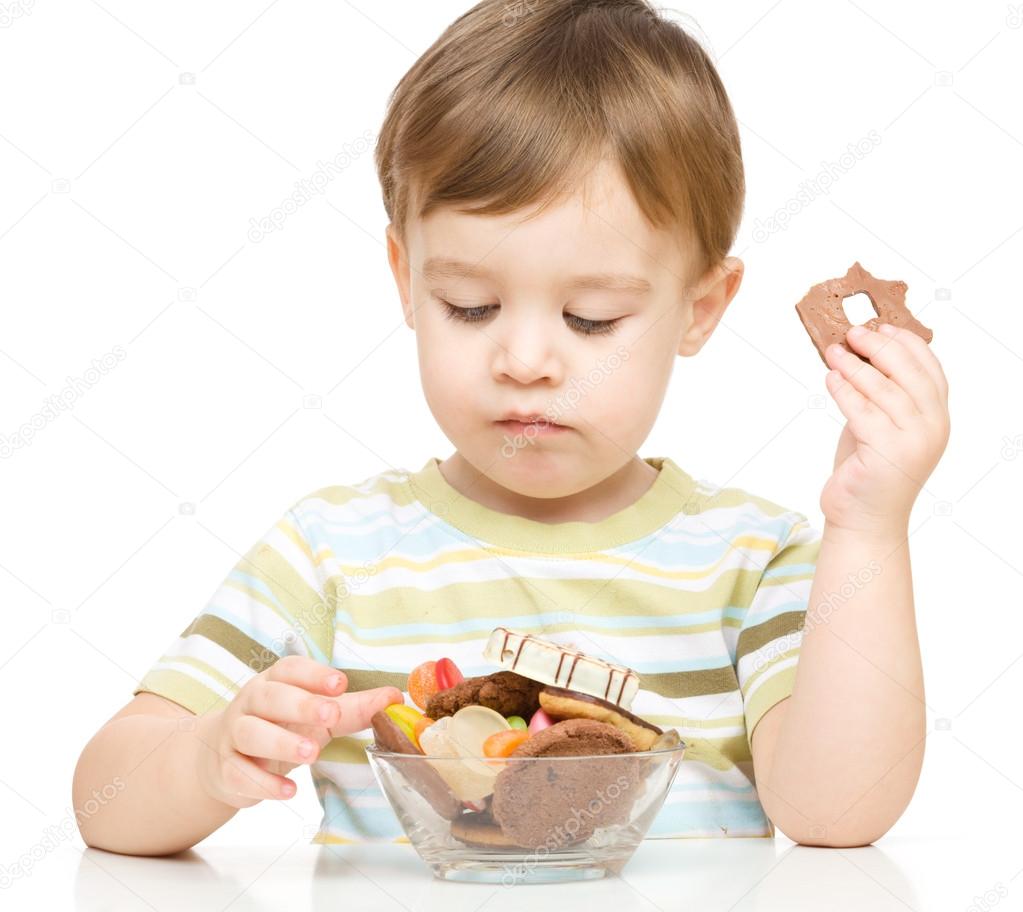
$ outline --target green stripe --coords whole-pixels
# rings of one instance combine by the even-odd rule
[[[199,682],[181,672],[170,669],[150,670],[143,678],[139,685],[133,692],[133,697],[141,692],[150,692],[171,700],[179,704],[197,715],[226,708],[226,702]]]
[[[747,731],[747,740],[751,748],[753,734],[757,725],[769,709],[779,702],[792,694],[798,663],[773,674],[753,695],[746,705]]]
[[[762,623],[744,629],[739,636],[736,648],[736,663],[746,655],[762,647],[773,640],[798,632],[803,629],[806,610],[801,610],[782,613]]]
[[[394,672],[387,672],[375,670],[351,669],[342,667],[338,670],[343,671],[348,679],[348,686],[345,692],[356,692],[384,686],[392,686],[404,692],[407,686],[408,673]]]
[[[191,635],[197,635],[205,637],[228,652],[240,662],[258,673],[273,665],[280,657],[220,617],[210,614],[202,613],[181,633],[182,639]]]
[[[734,668],[729,665],[720,668],[694,671],[682,671],[647,674],[642,674],[642,688],[648,690],[668,698],[680,698],[732,692],[739,690]],[[408,673],[341,668],[348,678],[348,691],[358,691],[385,686],[393,686],[404,692],[407,687]]]

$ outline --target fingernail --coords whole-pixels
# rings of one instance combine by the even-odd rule
[[[879,331],[885,334],[890,336],[894,335],[896,331],[895,327],[890,324],[881,324],[879,327]]]
[[[340,675],[336,675],[329,678],[327,682],[328,689],[334,690],[340,687],[342,682],[342,678]]]
[[[301,757],[309,757],[313,753],[314,745],[308,741],[302,741],[298,747],[298,752]]]
[[[846,335],[855,338],[864,336],[867,331],[865,327],[861,325],[851,326]]]

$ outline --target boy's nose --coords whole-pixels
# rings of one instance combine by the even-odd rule
[[[493,374],[496,380],[513,380],[518,383],[527,384],[543,380],[556,383],[560,382],[561,362],[552,339],[551,329],[535,314],[515,320],[506,318],[503,322],[499,320],[487,331],[494,343],[493,362]]]

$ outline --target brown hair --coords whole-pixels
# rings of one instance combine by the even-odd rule
[[[688,277],[695,280],[729,254],[741,217],[745,188],[739,136],[732,108],[713,63],[698,41],[679,25],[664,18],[645,0],[484,0],[456,19],[401,79],[391,95],[374,154],[386,211],[403,243],[409,215],[422,218],[437,206],[463,204],[458,211],[479,215],[506,214],[536,203],[543,207],[571,192],[580,174],[605,157],[617,161],[642,212],[655,227],[681,230],[694,239],[698,264]]]

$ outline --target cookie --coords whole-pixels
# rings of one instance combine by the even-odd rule
[[[628,710],[638,689],[639,679],[636,673],[628,667],[587,655],[567,646],[530,634],[499,626],[491,632],[483,653],[485,658],[505,668],[542,683],[569,688],[614,702]]]
[[[478,704],[494,710],[504,716],[517,715],[527,719],[539,708],[538,693],[542,684],[511,671],[502,670],[488,675],[467,678],[455,685],[432,695],[428,700],[425,714],[434,720],[453,714],[466,705]]]
[[[610,724],[579,718],[557,722],[528,738],[508,757],[506,765],[495,779],[491,813],[505,836],[521,847],[536,851],[543,847],[549,852],[586,840],[598,828],[627,821],[633,804],[641,790],[638,757],[603,760],[596,756],[577,763],[557,758],[585,755],[612,755],[633,752],[633,745],[629,736]]]
[[[851,325],[842,306],[846,297],[862,292],[869,297],[877,315],[864,323],[867,328],[874,330],[883,322],[909,330],[929,343],[933,336],[933,331],[915,319],[906,306],[905,297],[908,286],[903,280],[889,281],[878,279],[865,270],[859,262],[855,262],[843,277],[830,279],[812,286],[800,302],[795,305],[799,317],[826,366],[825,351],[829,345],[837,343],[850,352],[859,356],[844,340]]]
[[[434,809],[444,819],[453,819],[463,812],[463,802],[457,798],[435,769],[424,760],[418,761],[396,761],[397,770],[408,780],[411,785]],[[422,756],[423,752],[411,741],[384,710],[378,710],[370,719],[377,747],[397,753]]]
[[[661,729],[615,704],[590,695],[548,685],[542,688],[539,695],[540,706],[554,719],[590,719],[611,725],[628,735],[633,745],[632,750],[649,750],[657,738],[663,734]]]
[[[518,847],[516,843],[507,836],[502,829],[492,818],[489,814],[466,812],[451,822],[451,835],[456,839],[470,845],[486,847]]]

